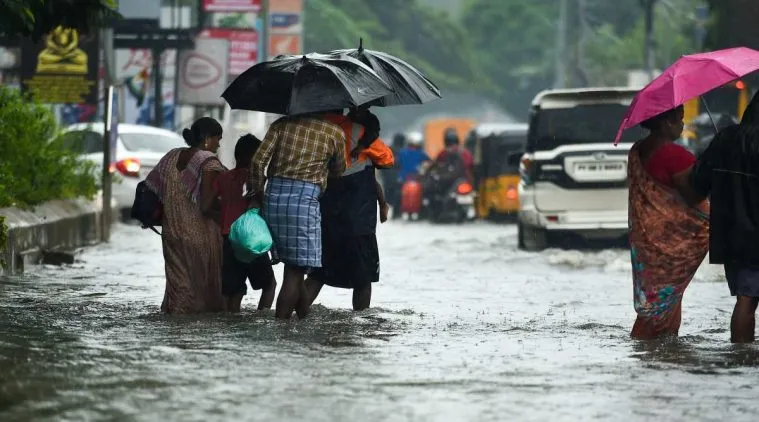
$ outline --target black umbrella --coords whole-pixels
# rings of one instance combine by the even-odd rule
[[[439,88],[421,72],[403,60],[386,53],[364,49],[362,39],[358,49],[336,50],[328,53],[336,57],[348,56],[359,60],[370,67],[393,88],[394,92],[372,102],[371,105],[382,106],[421,104],[438,99],[442,97]]]
[[[392,88],[367,66],[354,58],[331,55],[309,54],[301,56],[278,56],[272,60],[254,65],[236,78],[227,88],[222,96],[228,102],[232,109],[237,109],[266,112],[287,115],[295,115],[355,107],[392,93]]]

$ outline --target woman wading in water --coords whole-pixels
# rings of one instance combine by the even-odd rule
[[[631,333],[633,338],[646,340],[666,336],[677,336],[681,322],[681,303],[683,294],[706,255],[709,243],[708,220],[709,207],[691,186],[690,175],[696,160],[694,156],[684,148],[674,143],[683,130],[683,108],[679,107],[649,119],[641,125],[652,132],[648,137],[636,143],[630,151],[628,161],[630,237],[635,309],[638,315]]]
[[[214,187],[215,178],[225,170],[216,155],[222,135],[222,127],[215,119],[205,117],[196,121],[190,128],[182,132],[188,148],[178,148],[168,152],[146,178],[147,187],[157,194],[163,205],[162,239],[166,276],[166,288],[161,310],[167,313],[178,314],[225,311],[225,306],[221,286],[222,240],[220,229],[214,218],[216,197]]]

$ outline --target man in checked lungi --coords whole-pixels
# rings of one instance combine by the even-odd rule
[[[322,266],[322,239],[319,197],[326,187],[327,177],[339,177],[345,170],[345,134],[340,126],[329,121],[322,115],[285,116],[272,124],[251,163],[249,177],[249,197],[253,208],[259,207],[270,228],[278,258],[285,266],[283,283],[276,304],[276,318],[289,319],[294,311],[302,318],[308,313],[309,301],[298,299],[307,294],[304,279],[311,270]]]

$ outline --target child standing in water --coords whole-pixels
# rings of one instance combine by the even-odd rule
[[[258,306],[259,310],[271,308],[274,298],[276,286],[276,282],[271,262],[268,255],[262,255],[249,264],[237,260],[228,237],[232,225],[248,208],[248,202],[244,195],[244,190],[248,175],[250,163],[262,142],[250,133],[241,137],[236,144],[235,151],[236,167],[223,173],[218,176],[216,185],[221,205],[221,223],[223,242],[222,293],[226,299],[228,312],[240,312],[242,297],[247,294],[246,279],[248,279],[253,290],[263,290]]]

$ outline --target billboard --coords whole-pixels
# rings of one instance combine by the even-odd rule
[[[22,46],[21,65],[21,82],[24,90],[32,91],[39,101],[50,104],[98,104],[98,78],[99,56],[98,40],[96,30],[87,36],[81,36],[76,30],[59,26],[46,36],[42,42],[34,43],[30,40],[25,40]]]
[[[303,26],[302,22],[303,0],[270,0],[270,18],[269,20],[270,30],[268,57],[274,57],[281,54],[302,54],[302,34]]]
[[[149,50],[139,49],[119,49],[115,51],[116,57],[116,78],[124,82],[122,90],[123,98],[119,99],[123,107],[124,123],[151,124],[154,107],[154,79],[152,73],[152,55]],[[161,57],[164,126],[168,128],[172,127],[175,114],[175,82],[177,53],[173,50],[166,50]]]
[[[261,4],[261,0],[203,0],[203,10],[209,12],[256,12],[260,11]]]
[[[301,36],[298,34],[276,34],[272,33],[270,36],[269,56],[274,57],[282,54],[289,55],[294,55],[301,54],[302,50],[301,41]]]
[[[244,30],[220,28],[206,29],[200,32],[198,39],[208,38],[213,39],[222,39],[228,41],[228,74],[232,76],[236,76],[240,74],[257,63],[258,59],[259,39],[258,31],[252,30]]]
[[[270,27],[272,33],[283,34],[301,34],[303,27],[300,13],[272,13],[270,16]]]
[[[220,105],[224,102],[220,96],[226,87],[228,75],[228,55],[229,49],[227,40],[214,38],[197,38],[195,45],[195,49],[182,51],[179,55],[178,103],[188,105]]]
[[[270,13],[295,13],[300,14],[303,10],[303,0],[269,0]]]

